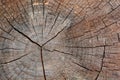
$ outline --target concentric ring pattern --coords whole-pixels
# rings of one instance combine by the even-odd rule
[[[0,0],[0,80],[120,80],[120,74],[119,52],[120,33],[120,4],[120,0]]]

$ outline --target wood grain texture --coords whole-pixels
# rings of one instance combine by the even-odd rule
[[[120,78],[120,32],[120,0],[0,0],[0,80],[119,80]]]

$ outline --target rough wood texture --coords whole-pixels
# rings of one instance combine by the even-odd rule
[[[0,80],[120,80],[120,20],[120,0],[0,0]]]

